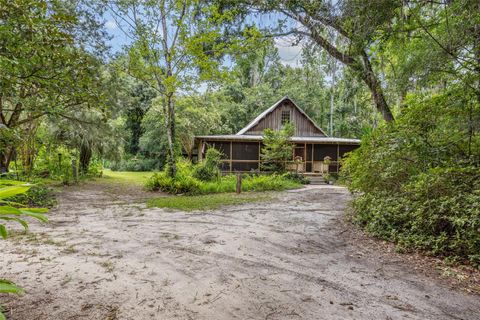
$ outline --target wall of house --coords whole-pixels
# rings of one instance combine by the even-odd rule
[[[293,105],[290,101],[286,100],[279,106],[270,113],[256,125],[246,132],[245,134],[250,135],[259,135],[263,134],[263,130],[267,128],[271,128],[275,130],[279,130],[282,126],[282,111],[290,111],[290,115],[291,121],[295,126],[295,136],[299,136],[314,137],[314,136],[321,137],[325,136],[319,129],[314,126],[308,118]]]

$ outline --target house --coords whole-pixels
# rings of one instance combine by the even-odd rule
[[[285,122],[291,122],[295,127],[295,133],[291,140],[295,145],[292,157],[296,161],[290,165],[290,170],[308,174],[321,174],[327,172],[338,172],[340,159],[348,152],[353,150],[359,146],[361,140],[330,137],[298,106],[289,97],[284,97],[259,115],[245,127],[236,134],[230,135],[212,135],[195,137],[195,142],[198,149],[198,161],[202,160],[207,149],[212,147],[223,153],[221,169],[226,172],[247,172],[260,170],[261,152],[263,138],[262,134],[264,129],[269,128],[279,130]]]

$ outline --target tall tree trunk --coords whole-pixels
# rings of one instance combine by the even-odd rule
[[[371,93],[374,103],[376,107],[377,111],[381,113],[385,121],[390,122],[394,121],[393,115],[386,101],[381,85],[376,76],[372,68],[369,58],[366,53],[363,54],[364,68],[361,77],[368,87]]]
[[[87,144],[82,144],[81,148],[80,149],[80,170],[82,174],[86,174],[88,173],[88,169],[91,159],[92,155],[92,151],[89,145]]]
[[[175,150],[175,112],[174,108],[173,95],[168,94],[166,98],[166,118],[167,116],[166,122],[168,149],[168,157],[167,161],[168,167],[168,175],[171,177],[175,177],[177,169],[176,167]]]

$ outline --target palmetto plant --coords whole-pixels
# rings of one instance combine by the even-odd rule
[[[48,210],[43,208],[24,208],[21,204],[8,201],[7,199],[17,195],[26,193],[31,186],[18,181],[4,180],[0,180],[0,235],[3,239],[7,239],[8,234],[5,222],[15,222],[20,224],[27,230],[29,225],[25,219],[27,217],[32,217],[43,222],[48,221],[44,213]],[[0,279],[0,293],[12,293],[19,294],[23,293],[23,290],[10,281],[4,279]],[[2,314],[0,306],[0,320],[6,320],[5,316]]]

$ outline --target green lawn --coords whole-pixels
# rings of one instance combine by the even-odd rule
[[[192,196],[172,196],[155,198],[148,200],[147,205],[151,207],[167,208],[176,209],[184,211],[203,210],[209,210],[216,209],[224,205],[230,205],[263,201],[268,200],[273,197],[269,194],[262,193],[262,194],[250,192],[252,193],[244,193],[240,194],[230,193],[226,193]]]
[[[112,171],[109,169],[105,169],[103,172],[102,180],[104,179],[109,182],[113,182],[127,184],[144,185],[148,178],[153,175],[153,172],[134,172],[116,171]]]

